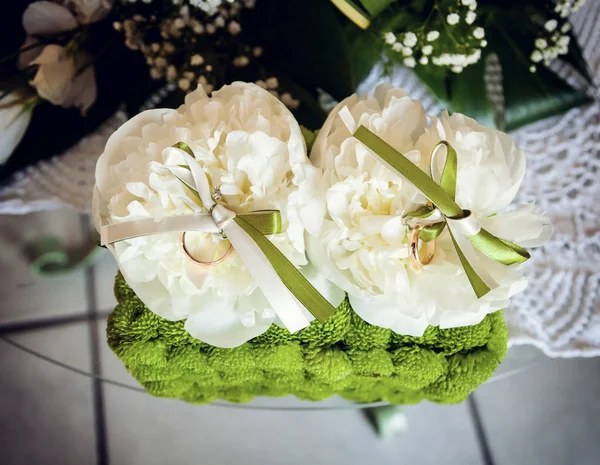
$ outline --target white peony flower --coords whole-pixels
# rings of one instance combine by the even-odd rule
[[[436,239],[436,251],[432,261],[419,273],[409,260],[407,246],[409,230],[401,217],[427,203],[425,196],[402,177],[389,170],[376,160],[367,148],[352,136],[337,113],[346,105],[357,125],[363,125],[381,137],[424,171],[428,172],[432,151],[440,140],[446,140],[456,149],[458,156],[457,204],[470,210],[491,233],[524,246],[538,246],[547,239],[550,231],[549,222],[530,205],[504,212],[515,196],[525,173],[525,157],[508,135],[479,125],[473,120],[459,114],[428,119],[420,103],[410,99],[403,90],[380,85],[372,96],[351,96],[339,104],[329,116],[318,136],[311,153],[311,160],[321,171],[320,179],[311,179],[313,193],[321,196],[321,206],[313,208],[309,221],[305,221],[308,256],[318,272],[348,293],[353,309],[367,322],[405,334],[421,336],[429,324],[445,328],[477,324],[489,313],[506,307],[511,296],[525,287],[526,283],[519,266],[504,266],[476,252],[501,285],[478,300],[462,267],[447,229]]]
[[[214,188],[218,187],[228,208],[239,213],[275,208],[281,212],[283,232],[270,238],[291,262],[298,266],[306,264],[302,218],[309,218],[314,195],[310,188],[318,171],[310,165],[299,125],[286,107],[267,91],[253,84],[235,83],[213,92],[210,99],[201,88],[187,95],[184,105],[177,110],[161,109],[143,112],[124,124],[110,139],[97,165],[94,213],[96,225],[128,221],[140,218],[208,213],[201,203],[166,167],[182,164],[181,154],[170,146],[182,140],[189,145]],[[128,283],[152,311],[170,320],[186,319],[185,328],[194,337],[219,347],[235,347],[266,331],[275,320],[276,315],[235,251],[220,264],[203,267],[192,261],[183,251],[180,233],[165,233],[116,242],[112,250]],[[185,246],[194,253],[213,253],[216,247],[227,248],[220,235],[204,233],[187,233]]]

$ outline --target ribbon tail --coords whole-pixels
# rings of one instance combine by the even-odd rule
[[[488,257],[505,265],[511,265],[517,263],[522,263],[526,261],[530,258],[530,254],[526,250],[519,246],[508,241],[498,238],[482,228],[478,234],[469,237],[470,242],[480,251]]]
[[[287,290],[287,294],[296,301],[296,308],[298,303],[305,308],[318,320],[323,323],[335,312],[335,308],[319,293],[293,264],[289,262],[285,256],[264,236],[242,218],[238,216],[234,220],[237,225],[250,237],[253,243],[260,250],[262,258],[276,274],[276,282]],[[276,312],[283,307],[274,307]]]
[[[250,272],[261,290],[287,329],[292,333],[296,332],[306,327],[310,324],[301,307],[290,291],[279,278],[276,271],[252,236],[248,234],[242,224],[247,225],[244,221],[237,217],[224,226],[223,231]],[[257,232],[255,233],[270,243],[264,236]]]
[[[473,246],[465,236],[458,231],[449,223],[448,228],[450,235],[462,266],[473,289],[478,298],[480,298],[499,286],[499,285],[482,264],[477,256]]]

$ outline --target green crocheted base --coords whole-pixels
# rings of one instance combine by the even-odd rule
[[[151,395],[181,399],[194,403],[208,403],[218,399],[239,403],[248,401],[257,396],[286,396],[291,394],[301,399],[318,401],[336,394],[346,399],[358,402],[386,401],[396,404],[417,403],[425,399],[440,403],[460,403],[477,387],[491,376],[505,355],[507,344],[507,332],[501,312],[488,315],[483,322],[475,326],[442,330],[430,326],[422,337],[403,336],[365,322],[354,313],[346,300],[325,324],[315,321],[307,328],[293,335],[286,330],[274,325],[264,334],[234,349],[217,348],[192,338],[184,329],[184,322],[166,320],[149,311],[119,274],[114,282],[118,305],[109,317],[107,331],[108,344],[132,374]]]

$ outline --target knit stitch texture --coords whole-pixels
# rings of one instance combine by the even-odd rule
[[[115,294],[119,303],[108,319],[107,334],[109,346],[147,391],[154,396],[182,399],[188,402],[204,404],[219,399],[239,403],[247,402],[256,396],[282,396],[293,395],[301,399],[316,401],[336,395],[355,402],[371,402],[381,400],[396,404],[413,404],[425,400],[441,403],[455,403],[463,401],[473,390],[490,377],[504,357],[507,346],[507,332],[501,312],[490,314],[477,326],[448,329],[429,327],[422,337],[401,336],[387,329],[368,324],[353,312],[347,300],[340,305],[333,316],[324,325],[315,320],[308,328],[294,334],[273,324],[266,333],[234,349],[216,348],[193,338],[184,330],[184,322],[166,320],[149,311],[119,274],[115,282]]]

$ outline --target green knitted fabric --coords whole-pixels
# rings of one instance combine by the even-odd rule
[[[239,403],[248,401],[257,396],[284,396],[292,394],[301,399],[318,401],[336,394],[346,399],[358,402],[386,401],[396,404],[417,403],[424,399],[441,403],[462,402],[476,387],[489,378],[504,357],[507,345],[507,332],[501,311],[489,315],[477,326],[450,329],[428,328],[422,337],[403,336],[365,322],[354,313],[347,301],[341,304],[334,315],[324,324],[315,321],[307,328],[295,334],[274,325],[264,334],[234,349],[217,348],[192,338],[184,329],[184,321],[168,321],[149,311],[119,274],[116,279],[115,289],[118,305],[109,317],[107,331],[108,344],[132,374],[151,395],[181,399],[194,403],[208,403],[218,399]]]

